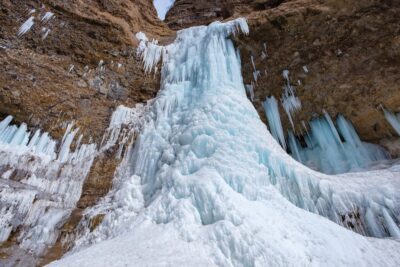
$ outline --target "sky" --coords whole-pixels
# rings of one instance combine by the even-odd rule
[[[154,0],[153,3],[157,10],[158,16],[161,20],[164,20],[167,12],[174,2],[176,0]]]

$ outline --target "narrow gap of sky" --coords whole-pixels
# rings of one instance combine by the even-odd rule
[[[172,6],[175,0],[154,0],[153,3],[157,11],[158,15],[158,17],[162,20],[166,19],[165,18],[165,16],[168,11]]]

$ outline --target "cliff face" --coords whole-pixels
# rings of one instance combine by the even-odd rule
[[[386,121],[381,110],[376,108],[381,104],[395,111],[400,111],[399,70],[399,62],[400,3],[396,1],[363,0],[354,2],[344,1],[320,1],[304,0],[282,1],[241,1],[238,5],[235,0],[227,1],[204,1],[191,4],[187,1],[178,1],[167,15],[166,23],[174,28],[210,22],[214,19],[226,19],[230,16],[242,15],[248,18],[250,29],[250,37],[236,39],[242,55],[242,69],[246,84],[255,83],[254,103],[261,117],[265,119],[262,103],[268,95],[272,95],[280,99],[283,92],[284,81],[282,70],[289,70],[292,85],[296,87],[296,92],[302,103],[302,108],[294,117],[296,133],[302,132],[301,120],[308,121],[315,116],[322,114],[323,108],[332,116],[342,113],[354,123],[362,139],[378,143],[395,135],[393,129]],[[258,81],[254,82],[251,56],[254,57],[256,69],[261,72]],[[281,109],[281,115],[285,129],[291,128],[286,114]],[[232,10],[224,15],[220,11],[226,9]],[[203,6],[204,14],[198,6]],[[262,56],[263,50],[267,56]]]
[[[42,1],[17,1],[2,0],[0,10],[0,22],[2,26],[0,30],[0,103],[0,116],[10,114],[15,116],[17,121],[25,121],[31,126],[39,126],[47,130],[54,130],[63,121],[74,120],[84,134],[98,140],[108,122],[112,110],[119,104],[131,105],[138,102],[144,102],[154,96],[158,90],[157,79],[144,75],[135,55],[136,40],[133,33],[144,31],[151,36],[163,37],[172,33],[157,17],[155,9],[150,1],[141,0],[105,1],[78,0],[65,2],[56,0]],[[17,35],[19,28],[30,16],[34,16],[34,24],[31,30],[19,38]],[[55,14],[48,22],[40,21],[48,11]],[[43,39],[48,29],[48,36]],[[59,133],[52,131],[55,136]]]
[[[197,25],[203,25],[208,24],[216,20],[223,20],[239,14],[243,14],[247,15],[256,10],[262,10],[275,7],[280,4],[284,0],[202,0],[198,1],[182,0],[176,0],[173,7],[168,12],[165,21],[169,27],[176,30]]]

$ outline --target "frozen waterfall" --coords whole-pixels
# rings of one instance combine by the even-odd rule
[[[400,266],[400,242],[385,237],[400,238],[399,222],[400,200],[399,167],[385,170],[330,176],[313,171],[291,158],[271,136],[247,97],[242,79],[239,54],[228,37],[240,31],[247,33],[249,28],[243,18],[225,23],[215,22],[208,26],[195,27],[179,31],[174,44],[163,47],[142,37],[139,55],[143,57],[145,69],[150,72],[162,58],[162,86],[148,113],[141,133],[134,146],[130,147],[117,171],[112,190],[98,205],[86,211],[86,221],[100,213],[104,215],[102,222],[94,231],[83,231],[71,254],[51,266],[273,266]]]

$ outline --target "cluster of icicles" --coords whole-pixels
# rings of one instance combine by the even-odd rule
[[[135,108],[131,109],[120,105],[113,114],[110,125],[105,134],[99,150],[95,144],[81,144],[84,135],[75,138],[80,128],[74,128],[73,123],[66,124],[66,131],[61,141],[59,142],[50,137],[47,132],[43,132],[39,129],[33,133],[29,131],[27,126],[24,122],[18,126],[12,124],[13,116],[7,116],[0,124],[0,243],[5,242],[18,230],[17,240],[20,248],[39,256],[55,243],[59,235],[60,228],[69,217],[81,196],[83,184],[89,172],[95,157],[117,144],[116,158],[120,158],[127,146],[132,144],[134,135],[140,127],[138,122],[147,106],[139,104]],[[75,151],[71,151],[72,145]]]
[[[27,126],[24,122],[20,126],[10,125],[12,117],[8,116],[0,124],[0,242],[4,242],[18,229],[18,239],[21,248],[31,251],[35,254],[39,255],[55,242],[58,236],[58,228],[68,217],[80,197],[83,183],[89,171],[96,153],[96,144],[81,144],[82,134],[75,144],[75,149],[72,153],[70,148],[79,129],[73,129],[72,123],[67,126],[66,131],[60,143],[51,138],[48,133],[38,130],[33,133],[27,130]]]
[[[387,160],[391,158],[386,151],[378,145],[362,142],[352,124],[342,115],[338,116],[335,124],[327,112],[323,111],[323,116],[310,121],[309,126],[310,130],[303,124],[305,133],[301,139],[294,135],[292,130],[288,131],[287,144],[285,138],[280,116],[277,100],[272,96],[267,98],[263,104],[271,133],[281,146],[289,151],[293,158],[305,165],[313,169],[324,173],[331,174],[345,173],[351,171],[366,170],[374,162]]]

